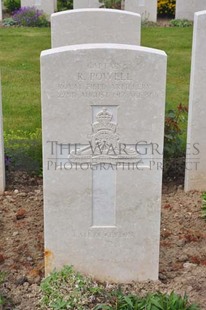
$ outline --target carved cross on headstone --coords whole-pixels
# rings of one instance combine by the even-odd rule
[[[118,169],[132,169],[132,163],[134,170],[135,165],[144,165],[139,150],[135,144],[126,145],[125,143],[120,143],[120,139],[117,130],[117,110],[118,106],[109,106],[105,107],[101,106],[92,106],[92,134],[88,135],[89,144],[79,144],[72,147],[70,144],[55,144],[56,150],[52,147],[52,153],[56,155],[57,164],[61,170],[64,161],[64,168],[70,168],[74,167],[85,170],[88,169],[92,169],[92,183],[93,187],[92,198],[92,227],[114,227],[116,224],[116,175]]]

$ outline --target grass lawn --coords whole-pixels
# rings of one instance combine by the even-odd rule
[[[3,106],[5,139],[7,148],[12,138],[25,137],[31,139],[35,139],[35,132],[40,132],[41,124],[40,91],[40,68],[39,57],[41,51],[50,48],[50,28],[0,28],[0,64],[2,83]],[[142,29],[142,45],[144,46],[156,48],[164,50],[168,56],[167,98],[167,109],[176,107],[179,103],[188,104],[189,83],[191,59],[192,31],[192,27],[186,28],[180,28],[150,27]],[[40,134],[37,139],[40,139]]]
[[[40,70],[39,57],[42,50],[50,48],[50,30],[45,28],[44,29],[36,28],[0,28],[0,65],[2,80],[3,114],[4,112],[4,130],[7,132],[13,130],[18,130],[32,132],[41,127],[40,106]]]
[[[174,108],[180,103],[187,105],[188,104],[189,90],[190,75],[191,63],[191,58],[192,36],[193,30],[192,26],[187,28],[142,28],[142,45],[145,46],[164,50],[168,56],[167,83],[167,96],[166,101],[167,105],[167,109]]]
[[[26,28],[0,28],[0,66],[2,78],[3,105],[4,119],[4,128],[6,132],[13,130],[18,130],[32,132],[41,127],[40,104],[40,92],[39,57],[42,50],[50,48],[50,29]],[[177,106],[180,102],[184,104],[188,104],[189,82],[191,56],[192,34],[192,27],[184,28],[142,28],[142,45],[165,50],[168,56],[167,98],[167,108],[171,108]]]

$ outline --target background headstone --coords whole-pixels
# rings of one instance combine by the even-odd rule
[[[73,0],[73,9],[91,8],[99,8],[102,4],[98,2],[100,1],[96,0]]]
[[[2,21],[2,0],[0,0],[0,21]]]
[[[4,192],[5,188],[5,165],[4,148],[3,131],[3,123],[2,106],[2,101],[1,84],[1,78],[0,81],[0,194],[2,194]]]
[[[55,0],[21,0],[21,7],[35,7],[40,10],[43,10],[45,14],[47,14],[50,20],[50,15],[54,13],[57,9],[57,1]]]
[[[162,172],[156,165],[162,165],[162,161],[166,75],[166,54],[161,51],[131,45],[105,44],[85,44],[57,48],[42,52],[41,59],[41,71],[44,165],[45,250],[45,262],[46,274],[65,265],[72,265],[81,272],[92,275],[101,280],[120,282],[129,282],[135,280],[158,279]],[[158,148],[158,154],[152,151],[152,141]],[[158,155],[159,162],[154,161]],[[138,141],[147,141],[142,143],[138,144]],[[99,151],[98,144],[103,154]]]
[[[187,144],[186,170],[185,179],[185,191],[194,190],[206,191],[206,94],[205,90],[206,86],[206,11],[201,12],[195,13],[193,38],[192,59],[191,77],[190,86],[189,111],[188,131]]]
[[[71,10],[53,14],[51,18],[51,33],[52,47],[57,47],[74,44],[99,43],[112,43],[131,44],[140,45],[141,25],[141,18],[139,14],[117,10],[105,9],[82,9],[80,10]]]
[[[176,0],[176,11],[175,18],[178,19],[183,19],[194,20],[194,13],[199,11],[206,10],[206,0]]]
[[[147,21],[157,22],[157,0],[125,0],[125,10],[137,13],[141,15],[142,19],[142,20]]]

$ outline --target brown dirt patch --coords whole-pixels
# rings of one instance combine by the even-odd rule
[[[5,309],[25,310],[38,309],[38,303],[41,296],[39,289],[39,284],[44,275],[43,258],[43,209],[42,178],[30,177],[24,173],[17,172],[13,173],[10,172],[7,180],[8,188],[4,195],[0,197],[0,272],[6,272],[6,279],[0,287],[0,292],[10,301]],[[160,248],[160,280],[155,283],[151,281],[142,283],[136,283],[124,287],[124,290],[141,294],[151,291],[159,290],[163,292],[170,292],[174,290],[178,293],[183,294],[186,292],[189,297],[190,301],[200,303],[201,309],[206,310],[206,237],[206,223],[201,217],[201,193],[194,191],[188,193],[184,193],[182,186],[169,185],[163,187],[162,212],[161,241]]]

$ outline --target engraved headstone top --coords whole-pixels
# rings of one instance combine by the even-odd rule
[[[92,275],[98,279],[119,282],[129,282],[135,280],[158,279],[160,223],[160,212],[164,118],[166,71],[166,54],[161,51],[135,46],[119,44],[83,44],[52,49],[43,52],[41,56],[42,104],[44,157],[44,190],[46,269],[47,274],[55,268],[60,268],[64,265],[72,265],[81,272]]]
[[[139,14],[117,10],[105,9],[82,9],[80,10],[71,10],[53,14],[51,20],[51,35],[52,47],[57,47],[75,44],[96,43],[108,43],[131,44],[140,45],[141,23],[141,18]]]

